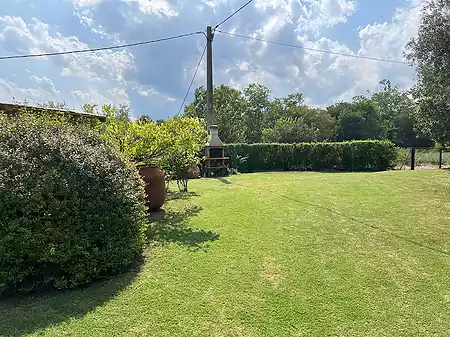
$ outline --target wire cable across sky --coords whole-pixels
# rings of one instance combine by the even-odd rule
[[[15,59],[29,58],[61,55],[85,53],[99,51],[119,49],[123,48],[139,46],[144,45],[166,41],[177,39],[199,34],[204,34],[204,32],[199,31],[197,32],[187,33],[168,37],[145,41],[134,43],[113,46],[94,48],[91,49],[75,50],[61,52],[57,52],[36,54],[17,55],[9,56],[1,56],[0,60]]]
[[[219,23],[213,28],[214,31],[218,29],[217,28],[230,19],[239,12],[251,3],[254,0],[249,0],[242,6],[237,10],[230,15]]]
[[[245,39],[268,43],[271,44],[284,46],[311,51],[335,55],[360,59],[385,62],[394,63],[398,64],[409,65],[409,63],[405,61],[400,61],[380,58],[365,56],[350,54],[335,52],[331,51],[312,48],[291,44],[274,41],[267,40],[259,38],[244,35],[233,33],[223,31],[216,29],[216,32],[231,36],[243,38]]]
[[[186,93],[184,98],[180,106],[178,113],[179,115],[183,108],[187,98],[189,94],[196,77],[199,69],[200,67],[206,51],[207,46],[206,44],[201,55],[200,59],[198,63],[192,79]]]

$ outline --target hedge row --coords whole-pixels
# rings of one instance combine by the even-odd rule
[[[379,140],[370,140],[366,141],[358,141],[319,143],[276,144],[229,144],[226,148],[227,154],[230,158],[230,166],[242,173],[252,172],[275,171],[296,171],[319,170],[350,171],[380,171],[389,169],[394,166],[397,153],[395,145],[389,141]]]

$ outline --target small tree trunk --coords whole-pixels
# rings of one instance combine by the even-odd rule
[[[186,179],[178,179],[177,182],[178,187],[180,192],[188,192],[188,180]]]

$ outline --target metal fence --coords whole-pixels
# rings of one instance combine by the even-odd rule
[[[408,148],[403,148],[399,150],[399,154],[398,158],[397,167],[399,169],[411,169],[409,170],[423,169],[440,168],[438,169],[450,168],[450,149],[445,148],[425,147],[412,147]]]

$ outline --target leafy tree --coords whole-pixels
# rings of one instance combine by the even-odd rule
[[[295,105],[288,108],[284,114],[289,117],[278,119],[273,127],[264,129],[263,136],[263,142],[269,142],[292,143],[302,142],[321,141],[330,140],[334,138],[335,120],[330,116],[326,110],[315,108],[311,108],[307,106],[297,106]]]
[[[246,103],[242,94],[239,90],[231,88],[225,85],[221,85],[221,86],[214,88],[214,111],[215,121],[219,126],[219,136],[223,142],[227,143],[240,142],[245,142],[245,123],[243,118],[246,107]],[[188,117],[196,117],[206,121],[207,108],[206,105],[206,90],[202,87],[200,87],[195,90],[193,102],[185,107],[184,115]]]
[[[44,104],[39,104],[37,105],[45,108],[61,110],[69,110],[69,108],[66,102],[64,101],[59,101],[61,102],[56,101],[52,101],[50,100],[46,102],[42,103]]]
[[[301,118],[288,118],[286,119],[281,119],[276,122],[273,128],[268,128],[264,129],[262,138],[263,142],[268,143],[296,143],[301,142],[310,141],[315,138],[314,131],[306,125],[305,121]]]
[[[188,185],[187,175],[189,168],[199,164],[200,159],[199,153],[202,145],[206,143],[208,135],[202,121],[197,118],[175,117],[159,124],[146,117],[133,123],[126,114],[126,109],[121,111],[114,106],[104,105],[103,110],[107,117],[107,121],[102,127],[103,137],[116,146],[121,153],[138,164],[157,164],[165,171],[167,179],[176,179],[181,191],[187,191]]]
[[[138,122],[143,123],[148,123],[152,122],[152,118],[146,114],[144,114],[140,116],[137,120]]]
[[[117,108],[111,105],[102,105],[102,112],[106,117],[106,122],[102,127],[102,131],[103,137],[115,145],[119,151],[130,158],[134,158],[136,149],[135,148],[135,144],[136,130],[133,126],[128,117],[119,114]],[[85,106],[92,106],[88,104],[85,104]]]
[[[343,102],[335,104],[327,108],[330,115],[337,119],[336,135],[338,141],[350,140],[379,139],[381,130],[377,109],[377,106],[375,102],[364,97],[355,97],[353,102]]]
[[[381,127],[381,137],[392,141],[396,144],[402,146],[428,146],[432,145],[432,140],[417,136],[414,127],[414,118],[417,108],[414,101],[407,92],[400,90],[398,86],[393,86],[389,80],[384,80],[380,82],[382,90],[371,95],[371,99],[377,103],[378,109],[379,119]]]
[[[274,126],[276,122],[280,119],[284,119],[292,117],[290,113],[291,109],[295,107],[299,107],[303,105],[303,95],[300,93],[294,93],[296,94],[291,94],[284,98],[276,98],[270,102],[270,106],[265,116],[265,128],[270,128]]]
[[[194,92],[194,99],[192,103],[184,107],[184,115],[190,117],[195,117],[206,120],[207,115],[207,102],[206,89],[203,86],[197,87]]]
[[[246,138],[249,143],[257,143],[261,141],[262,134],[264,126],[264,118],[270,107],[270,103],[269,98],[270,90],[266,87],[262,85],[253,83],[243,90],[247,105],[245,111]]]
[[[313,134],[315,136],[309,140],[313,141],[319,141],[332,140],[334,137],[335,127],[336,121],[330,116],[326,110],[318,108],[313,108],[305,106],[297,107],[291,108],[291,110],[300,112],[300,116],[304,121]]]
[[[289,108],[303,105],[304,101],[303,94],[301,93],[292,93],[294,94],[290,94],[285,98],[281,98],[281,102],[283,103],[286,108]]]
[[[407,46],[406,56],[411,62],[417,66],[417,83],[413,90],[413,95],[417,99],[418,107],[415,117],[419,130],[432,138],[441,144],[450,143],[450,31],[450,0],[431,0],[423,6],[421,22],[418,31],[418,36],[410,40]]]
[[[94,104],[85,103],[82,107],[82,112],[90,114],[94,114],[97,113],[97,106],[98,105]]]
[[[126,120],[130,121],[131,119],[131,114],[130,116],[131,110],[131,109],[129,105],[125,104],[120,104],[119,107],[114,107],[115,111],[116,111],[116,115],[119,119]]]
[[[167,140],[165,149],[161,157],[161,165],[170,178],[176,180],[180,191],[188,191],[188,169],[199,164],[201,159],[199,155],[201,148],[207,141],[208,135],[202,122],[197,118],[183,118],[175,117],[168,120],[160,126],[162,133]]]

